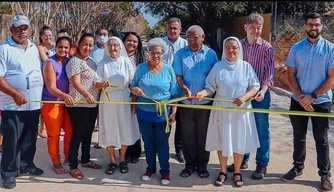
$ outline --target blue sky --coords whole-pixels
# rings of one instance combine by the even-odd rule
[[[152,28],[159,20],[159,19],[148,14],[144,13],[143,14],[144,18],[149,22],[149,26]]]

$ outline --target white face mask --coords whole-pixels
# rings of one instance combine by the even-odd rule
[[[108,39],[108,36],[97,36],[97,42],[103,44],[107,43]]]

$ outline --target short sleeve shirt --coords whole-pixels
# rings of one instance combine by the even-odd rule
[[[93,96],[96,101],[98,101],[100,97],[100,90],[96,88],[95,89],[95,84],[94,80],[96,73],[97,66],[94,60],[90,57],[89,56],[88,60],[83,60],[77,57],[78,56],[73,56],[70,60],[66,67],[66,72],[69,79],[74,76],[76,75],[80,75],[80,82],[85,89]],[[69,88],[69,95],[72,96],[75,101],[86,101],[86,98],[78,92],[70,81]],[[96,104],[76,104],[72,106],[70,107],[95,107],[98,105]]]

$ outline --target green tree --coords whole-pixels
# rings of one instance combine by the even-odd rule
[[[12,14],[12,9],[10,3],[11,2],[0,2],[0,14],[8,14],[8,15]]]

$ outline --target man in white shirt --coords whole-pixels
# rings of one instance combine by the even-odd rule
[[[91,56],[96,63],[97,65],[103,58],[104,54],[105,46],[107,42],[109,37],[108,33],[108,29],[102,26],[97,30],[96,37],[96,42],[97,42],[92,51]]]
[[[181,20],[178,18],[173,17],[175,18],[170,18],[167,23],[167,36],[163,37],[163,39],[166,43],[168,47],[167,51],[164,55],[163,59],[167,65],[171,66],[173,62],[174,56],[175,53],[180,49],[188,45],[187,41],[181,37],[180,36],[182,29],[181,24]],[[174,143],[176,155],[176,158],[180,163],[184,163],[185,161],[183,154],[181,142],[181,131],[180,123],[177,123],[177,124],[174,137]],[[176,122],[180,122],[179,119],[179,114],[177,111],[176,118]]]
[[[35,156],[39,117],[41,104],[36,102],[28,102],[31,101],[40,101],[41,99],[43,84],[43,79],[41,69],[41,60],[37,48],[28,38],[31,31],[29,19],[23,15],[18,15],[13,18],[11,28],[10,28],[12,35],[10,39],[0,46],[0,109],[2,112],[2,126],[1,130],[3,135],[3,144],[1,164],[1,175],[3,182],[3,186],[8,189],[16,188],[16,177],[23,174],[38,175],[42,175],[44,171],[36,167],[33,161]]]

